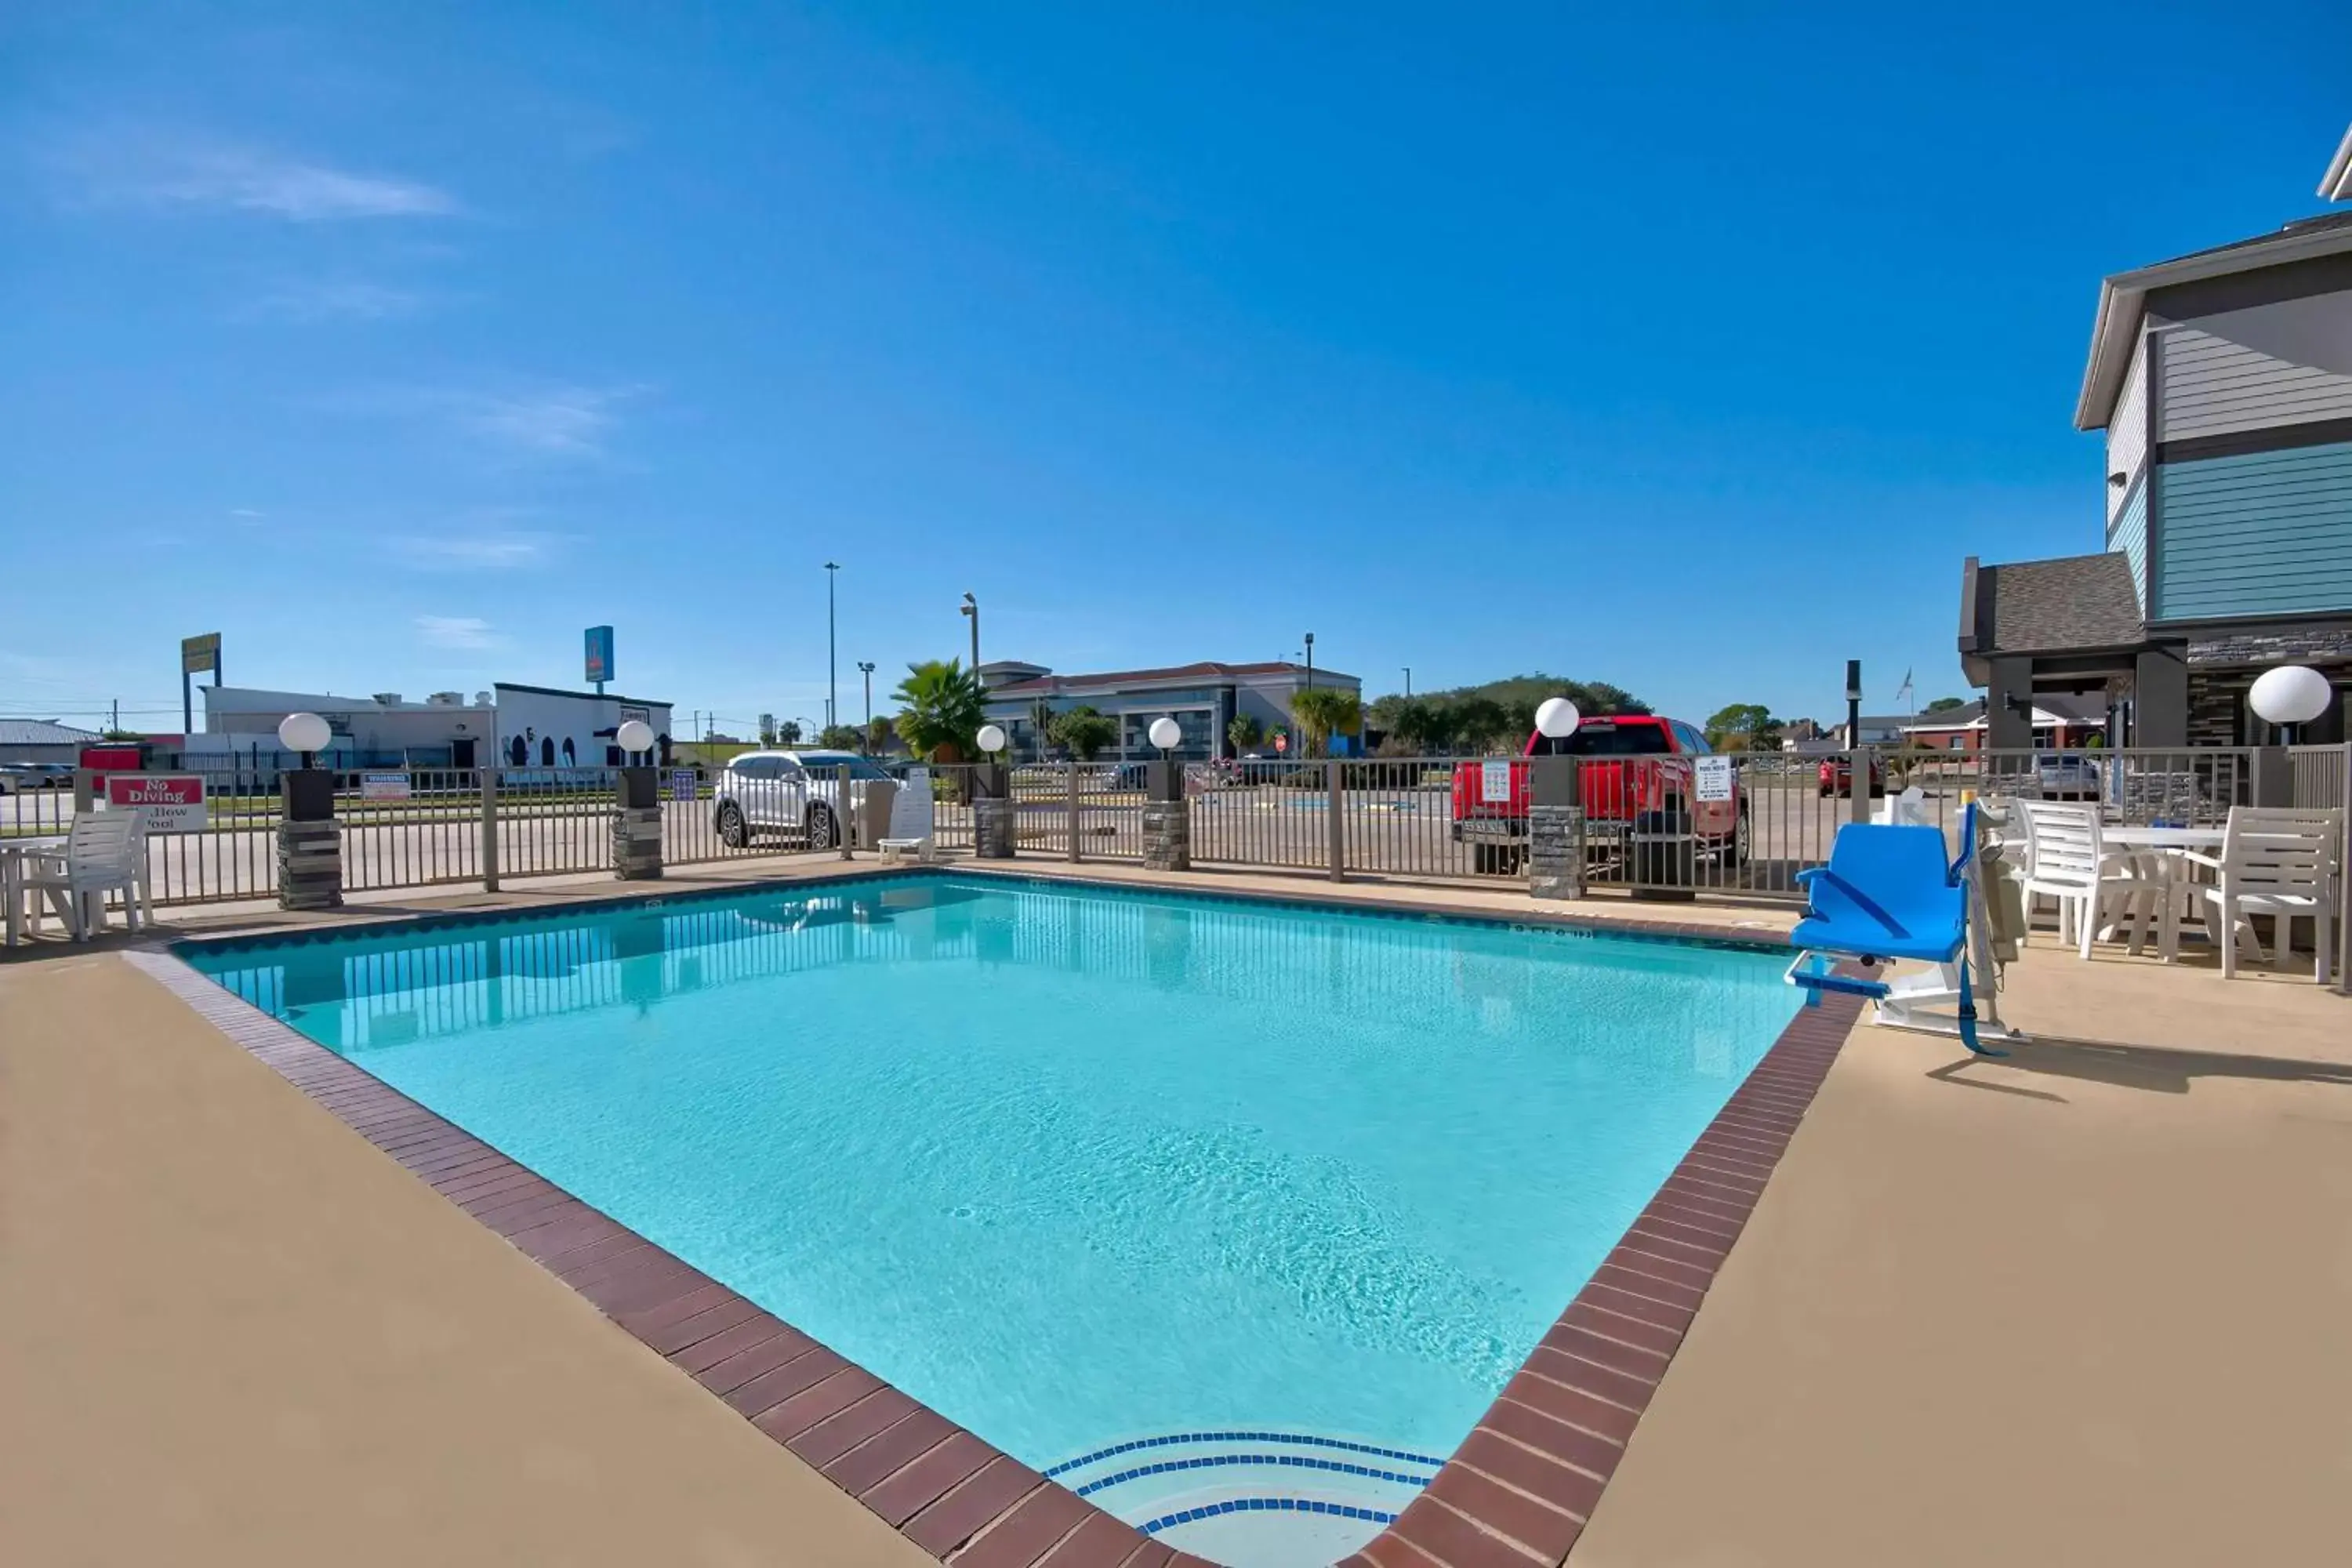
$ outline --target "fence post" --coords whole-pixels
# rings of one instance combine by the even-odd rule
[[[1327,760],[1328,808],[1327,813],[1327,852],[1329,879],[1337,881],[1345,879],[1342,768],[1343,764],[1338,758]]]
[[[2283,747],[2266,746],[2253,749],[2251,758],[2251,783],[2249,805],[2254,807],[2287,807],[2293,805],[2293,789],[2289,752]]]
[[[2342,746],[2335,793],[2336,805],[2341,816],[2343,832],[2337,858],[2337,883],[2339,898],[2336,934],[2337,939],[2336,988],[2341,995],[2352,996],[2352,741]]]
[[[280,813],[277,834],[279,907],[296,911],[338,908],[343,903],[340,826],[333,816],[335,775],[331,770],[307,767],[282,772]]]
[[[1866,825],[1871,819],[1871,800],[1870,777],[1875,759],[1874,748],[1858,747],[1850,752],[1850,784],[1849,821]]]
[[[663,848],[657,775],[650,766],[625,766],[615,771],[616,802],[610,822],[613,869],[618,880],[657,879],[663,876]]]
[[[846,861],[854,858],[853,845],[855,831],[863,829],[863,824],[856,820],[851,809],[851,766],[845,763],[838,765],[836,771],[836,833],[840,859]]]
[[[1080,834],[1081,816],[1079,761],[1074,754],[1066,763],[1067,812],[1066,860],[1074,864],[1081,861]]]
[[[498,795],[496,768],[485,765],[479,771],[481,826],[480,862],[485,891],[495,892],[500,889],[499,842],[497,814]]]

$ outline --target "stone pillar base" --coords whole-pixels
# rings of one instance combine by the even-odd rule
[[[973,801],[973,813],[976,858],[990,859],[1010,859],[1015,858],[1015,802],[1002,795],[982,795]]]
[[[1185,871],[1190,869],[1189,806],[1185,801],[1180,800],[1147,803],[1142,812],[1143,866],[1156,871]]]
[[[278,899],[281,908],[291,910],[314,910],[339,908],[343,901],[340,847],[340,824],[331,818],[323,820],[280,820],[278,828]]]
[[[1580,807],[1536,804],[1529,808],[1528,868],[1530,897],[1542,900],[1576,900],[1585,896],[1584,812]]]
[[[660,806],[623,806],[614,810],[611,826],[614,871],[618,880],[657,879],[663,876],[662,822]]]

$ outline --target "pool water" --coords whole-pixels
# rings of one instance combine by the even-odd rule
[[[359,934],[325,941],[184,950],[197,969],[1014,1456],[1074,1481],[1123,1478],[1090,1495],[1139,1524],[1228,1481],[1364,1502],[1360,1539],[1449,1454],[1796,1009],[1775,954],[1694,944],[939,874]],[[1222,1465],[1154,1467],[1227,1435]],[[1247,1456],[1307,1460],[1251,1472]]]

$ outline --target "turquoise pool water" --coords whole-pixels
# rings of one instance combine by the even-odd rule
[[[1150,1434],[1273,1429],[1329,1434],[1434,1457],[1448,1454],[1795,1010],[1775,955],[1694,945],[939,875],[242,948],[186,950],[196,968],[1013,1454],[1041,1468]]]

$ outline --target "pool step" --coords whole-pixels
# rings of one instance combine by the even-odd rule
[[[1349,1437],[1282,1429],[1236,1428],[1149,1435],[1111,1444],[1055,1465],[1046,1472],[1066,1486],[1167,1544],[1235,1568],[1277,1568],[1333,1562],[1373,1537],[1429,1482],[1443,1460],[1432,1455]]]

